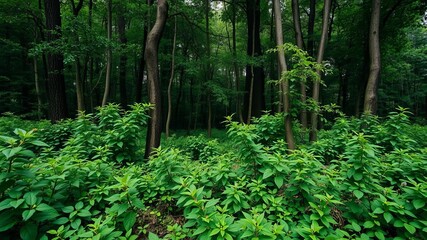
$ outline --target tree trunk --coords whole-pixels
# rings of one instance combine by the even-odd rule
[[[232,5],[232,43],[233,61],[234,75],[235,79],[236,97],[236,112],[241,123],[243,122],[243,117],[241,107],[240,85],[240,70],[237,63],[237,57],[236,36],[236,0],[233,0]]]
[[[368,80],[365,92],[364,109],[364,114],[376,114],[377,110],[377,91],[381,66],[380,59],[379,27],[380,11],[381,4],[380,0],[372,0],[371,21],[370,25],[369,46],[370,64],[370,68]]]
[[[314,57],[314,27],[316,11],[316,0],[310,0],[309,16],[308,25],[308,30],[307,51],[310,56]]]
[[[138,74],[138,78],[137,76],[135,91],[136,91],[135,96],[135,102],[142,102],[142,92],[144,76],[145,59],[145,53],[147,38],[150,20],[150,12],[148,12],[147,17],[146,15],[143,32],[142,52],[139,63]],[[146,4],[150,7],[153,3],[152,0],[146,0]]]
[[[160,147],[161,127],[161,94],[158,69],[158,48],[161,37],[168,15],[168,4],[166,0],[158,0],[157,5],[157,14],[156,21],[147,38],[145,54],[149,91],[149,99],[154,108],[150,112],[150,119],[147,131],[147,135],[145,153],[145,158],[148,159],[154,148]]]
[[[206,78],[206,82],[209,83],[210,82],[212,78],[211,69],[211,51],[209,22],[210,4],[210,0],[206,0],[205,5],[205,24],[206,22],[205,28],[206,32],[207,58],[205,73]],[[208,112],[207,127],[207,131],[208,137],[211,137],[212,108],[211,99],[211,92],[209,88],[209,87],[206,88],[208,89],[207,96]]]
[[[126,72],[127,62],[127,57],[126,53],[121,53],[119,61],[119,83],[120,99],[120,103],[123,108],[127,108],[128,103],[127,100],[126,78],[127,76]],[[124,16],[125,10],[126,9],[122,9],[119,11],[119,15],[117,20],[118,30],[119,39],[121,46],[122,49],[126,48],[127,41],[126,34],[126,20]]]
[[[283,37],[282,22],[281,11],[280,0],[274,0],[273,3],[276,31],[276,42],[279,47],[278,51],[279,69],[282,77],[287,72],[287,68],[286,64],[285,55],[283,47]],[[283,94],[284,106],[285,123],[286,139],[289,150],[295,150],[295,143],[293,134],[292,129],[292,121],[290,113],[289,85],[289,82],[286,78],[281,80]]]
[[[265,79],[263,67],[258,65],[261,63],[252,63],[246,66],[246,83],[245,88],[244,115],[246,117],[245,122],[250,123],[250,117],[257,117],[261,116],[262,112],[265,108],[265,104],[264,83]],[[260,36],[260,0],[246,0],[247,30],[248,28],[247,55],[253,60],[262,55]]]
[[[112,50],[110,44],[112,37],[112,0],[107,0],[107,37],[108,41],[107,52],[107,62],[106,71],[105,86],[103,98],[102,102],[102,106],[106,106],[110,92],[111,79],[112,61]]]
[[[317,61],[318,64],[321,64],[323,60],[325,48],[327,40],[328,29],[329,25],[329,17],[331,6],[331,0],[324,0],[324,5],[322,25],[322,31],[319,48],[318,50]],[[311,114],[311,124],[310,141],[317,141],[318,112],[314,110]],[[318,81],[314,81],[313,86],[313,99],[316,104],[319,104],[320,85],[321,73],[318,69],[317,73],[319,77]]]
[[[47,54],[47,65],[48,69],[47,88],[49,107],[49,117],[51,121],[55,122],[67,117],[67,108],[65,86],[65,82],[63,72],[64,67],[63,62],[63,54],[56,52]],[[46,23],[47,34],[46,35],[48,42],[55,42],[61,38],[61,25],[60,6],[60,2],[56,0],[44,0],[45,7]]]
[[[168,108],[166,126],[166,138],[168,138],[170,134],[169,132],[171,116],[172,112],[172,98],[171,94],[173,79],[174,79],[175,63],[175,58],[176,40],[177,30],[177,26],[176,15],[174,18],[174,33],[172,49],[172,53],[171,70],[171,75],[169,81],[167,95],[168,93]]]
[[[300,49],[304,49],[304,43],[302,34],[300,18],[299,1],[297,0],[292,0],[292,8],[293,18],[295,33],[295,37],[297,45]],[[300,120],[303,129],[307,129],[307,112],[305,108],[302,108],[300,114]],[[303,105],[305,105],[306,99],[306,85],[304,82],[300,82],[300,92],[301,96],[300,100]]]

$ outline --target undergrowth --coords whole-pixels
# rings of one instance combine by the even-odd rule
[[[207,138],[203,135],[170,138],[156,151],[149,161],[142,160],[143,137],[149,105],[135,105],[127,113],[112,104],[91,115],[81,115],[77,120],[51,125],[47,122],[26,124],[14,131],[4,128],[0,137],[0,239],[239,239],[427,239],[427,233],[427,127],[412,124],[405,109],[390,113],[386,119],[369,116],[358,118],[338,117],[330,129],[319,132],[319,141],[311,144],[300,143],[297,150],[287,154],[281,115],[266,115],[254,121],[253,125],[240,124],[227,119],[227,137],[220,139]],[[7,118],[3,118],[4,126],[12,126]]]

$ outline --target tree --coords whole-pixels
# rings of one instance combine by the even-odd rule
[[[158,65],[158,48],[161,37],[168,15],[168,5],[167,0],[158,0],[157,5],[157,12],[156,21],[153,27],[147,37],[145,55],[147,71],[147,75],[149,88],[149,100],[153,107],[150,111],[150,119],[147,130],[147,135],[145,153],[145,158],[148,159],[154,148],[159,147],[161,134],[161,95]]]
[[[48,52],[47,57],[48,76],[47,79],[47,88],[49,107],[49,117],[51,121],[55,122],[67,117],[67,107],[65,87],[65,82],[63,72],[64,68],[63,57],[62,53],[58,50]],[[46,37],[48,43],[53,44],[61,39],[61,24],[60,1],[54,0],[45,0],[44,3],[45,7],[46,27],[47,32]]]
[[[172,51],[171,71],[167,92],[168,102],[168,108],[166,126],[165,135],[166,133],[166,138],[168,138],[170,134],[169,132],[172,110],[172,85],[174,77],[175,69],[175,58],[176,42],[177,28],[177,24],[176,15],[174,18],[174,33]]]
[[[281,9],[280,0],[274,0],[273,3],[274,16],[276,29],[276,42],[278,46],[279,71],[283,77],[286,74],[287,70],[285,55],[283,47],[283,35],[282,24]],[[281,91],[283,95],[285,125],[286,139],[288,146],[289,150],[295,150],[295,143],[293,134],[292,129],[292,121],[290,112],[289,85],[289,80],[285,77],[280,80]]]
[[[112,61],[112,50],[110,44],[112,37],[112,0],[107,0],[107,38],[108,42],[107,51],[107,62],[106,71],[105,84],[104,93],[102,101],[102,106],[106,106],[110,92],[111,79]]]
[[[292,13],[294,25],[295,34],[295,38],[297,45],[300,49],[304,49],[304,43],[302,34],[300,18],[299,1],[297,0],[292,0]],[[300,113],[300,121],[302,125],[302,126],[305,130],[307,127],[307,112],[305,108],[303,108]],[[301,82],[300,85],[301,103],[304,105],[306,101],[306,86],[305,82]]]
[[[331,7],[331,0],[324,0],[324,5],[322,25],[322,31],[317,57],[317,64],[321,64],[323,60],[324,54],[327,38],[329,23],[329,15]],[[318,112],[315,109],[311,114],[311,124],[310,141],[316,141],[317,139]],[[317,104],[319,104],[320,84],[321,74],[320,70],[317,70],[317,74],[319,75],[319,80],[313,82],[313,101]]]
[[[126,53],[122,50],[126,49],[127,40],[126,33],[126,19],[125,14],[126,10],[126,6],[121,6],[118,12],[117,21],[117,25],[119,41],[121,45],[122,52],[120,53],[119,66],[119,79],[120,99],[120,103],[123,108],[126,108],[128,104],[127,90],[126,85],[127,71],[127,58],[128,60]]]
[[[380,16],[381,0],[372,0],[371,21],[370,25],[369,40],[369,48],[370,66],[369,75],[365,92],[364,109],[364,113],[371,114],[376,114],[377,110],[377,91],[380,71],[381,65],[379,34]]]
[[[246,0],[247,35],[247,54],[251,59],[251,63],[246,66],[246,77],[244,109],[244,116],[247,123],[250,123],[250,119],[253,117],[257,117],[261,116],[262,112],[265,108],[264,84],[265,80],[264,71],[257,59],[258,57],[262,56],[261,42],[260,37],[260,0]]]

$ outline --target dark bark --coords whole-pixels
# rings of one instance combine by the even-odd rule
[[[329,17],[331,6],[331,0],[324,0],[324,6],[322,24],[322,31],[317,57],[317,62],[318,64],[322,63],[327,40],[327,36],[329,24]],[[315,110],[311,114],[311,122],[310,141],[317,141],[318,121],[318,114]],[[313,83],[313,99],[316,104],[321,104],[319,103],[320,95],[320,86],[321,72],[317,69],[317,73],[319,77],[319,80]]]
[[[314,57],[314,27],[316,11],[316,0],[310,0],[309,21],[308,19],[308,34],[307,39],[308,37],[307,44],[307,52],[308,52],[310,56]]]
[[[299,1],[297,0],[292,0],[292,8],[293,18],[295,33],[295,37],[297,45],[300,49],[304,49],[304,43],[302,34],[300,18]],[[307,121],[307,112],[305,108],[303,108],[300,112],[300,121],[303,128],[304,129],[306,129],[308,124]],[[301,103],[305,104],[307,96],[306,93],[306,85],[304,82],[300,82],[300,91],[301,97],[300,99]]]
[[[377,110],[377,93],[380,71],[381,67],[379,34],[380,14],[381,0],[372,0],[371,21],[370,26],[369,45],[370,67],[369,75],[365,92],[364,107],[364,113],[369,114],[376,114]]]
[[[157,5],[157,14],[156,21],[147,38],[147,42],[146,46],[145,55],[147,69],[147,73],[149,89],[149,99],[154,108],[150,110],[150,119],[147,131],[147,135],[145,153],[145,158],[148,159],[154,148],[158,148],[160,146],[161,128],[162,121],[161,120],[161,96],[159,75],[158,66],[158,48],[161,37],[168,15],[168,4],[166,0],[158,0]]]
[[[127,91],[126,86],[127,70],[126,72],[127,64],[127,57],[126,53],[121,53],[119,61],[119,83],[120,99],[120,103],[123,108],[127,108],[128,103],[127,100]],[[118,29],[119,41],[121,45],[122,49],[126,48],[127,41],[126,34],[126,20],[124,16],[124,11],[122,8],[119,12],[119,13],[117,21]]]
[[[265,110],[265,98],[264,87],[265,77],[263,67],[258,63],[253,63],[246,66],[246,81],[245,88],[244,111],[243,115],[245,118],[245,122],[249,123],[251,117],[258,117],[262,115],[262,111]],[[246,11],[248,36],[247,45],[247,55],[255,60],[262,55],[260,36],[260,0],[246,0]]]
[[[141,55],[139,62],[138,73],[136,81],[135,90],[136,91],[135,96],[135,102],[142,102],[142,93],[144,77],[145,67],[145,53],[147,38],[150,19],[150,15],[149,13],[145,20],[143,32],[142,52]],[[147,0],[146,3],[150,6],[153,4],[151,0]]]
[[[289,85],[289,81],[286,79],[281,79],[282,92],[283,96],[284,110],[285,120],[284,118],[285,126],[285,133],[287,145],[289,150],[295,150],[295,145],[294,136],[292,130],[292,121],[290,111]],[[282,22],[280,0],[274,0],[273,3],[276,31],[276,42],[278,46],[283,46],[283,37]],[[287,70],[284,49],[279,47],[278,52],[279,68],[281,75],[286,74]]]
[[[48,71],[47,88],[49,107],[49,117],[51,121],[55,122],[63,119],[67,117],[67,108],[65,86],[65,82],[63,72],[64,67],[63,60],[63,55],[58,51],[56,52],[49,52],[47,55],[47,65]],[[49,43],[55,42],[61,38],[61,25],[60,6],[60,2],[56,0],[45,0],[44,3],[45,7],[46,25],[46,38]]]
[[[107,58],[106,71],[105,84],[104,93],[102,101],[102,106],[106,106],[109,96],[110,92],[111,80],[112,60],[112,51],[111,46],[107,46]],[[108,41],[111,41],[112,37],[112,0],[107,0],[107,37]]]

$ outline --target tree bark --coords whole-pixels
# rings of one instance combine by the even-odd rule
[[[370,25],[369,46],[370,64],[370,68],[369,75],[365,92],[364,109],[364,114],[376,114],[377,110],[377,91],[378,85],[381,66],[380,57],[379,27],[381,0],[372,0],[371,21]]]
[[[145,53],[147,38],[150,20],[150,12],[148,12],[147,17],[146,15],[143,32],[142,52],[139,63],[138,74],[138,78],[137,76],[135,91],[136,91],[135,96],[135,102],[142,102],[142,92],[144,77],[145,59]],[[146,4],[150,7],[153,3],[153,1],[151,0],[146,0]]]
[[[329,25],[329,17],[331,6],[331,0],[324,0],[324,5],[322,25],[322,31],[319,48],[318,50],[317,61],[318,64],[321,64],[323,60],[325,48],[327,40],[328,29]],[[311,124],[310,141],[317,141],[318,112],[314,110],[311,114]],[[316,104],[319,104],[320,86],[321,72],[317,69],[317,73],[319,77],[319,81],[314,81],[313,86],[313,99]]]
[[[172,112],[172,98],[171,94],[173,79],[174,79],[175,65],[175,56],[176,42],[177,28],[177,24],[176,15],[174,18],[174,34],[172,48],[172,52],[171,71],[171,75],[169,81],[167,95],[168,93],[168,108],[166,126],[166,138],[168,138],[170,134],[169,132],[171,116]]]
[[[207,84],[211,81],[212,77],[211,68],[211,50],[209,22],[210,4],[210,0],[206,0],[205,5],[205,24],[206,22],[205,28],[206,32],[207,58],[205,73]],[[208,137],[211,137],[212,110],[211,97],[211,92],[208,86],[207,99],[208,109],[207,130]]]
[[[246,66],[246,79],[245,90],[244,113],[246,123],[250,123],[250,118],[261,116],[262,112],[265,108],[265,103],[264,84],[265,80],[264,71],[260,63],[252,63]],[[246,5],[247,27],[248,31],[247,54],[253,60],[262,55],[260,36],[260,0],[246,0]]]
[[[63,55],[58,51],[56,52],[48,52],[47,57],[48,76],[47,79],[47,89],[49,105],[49,117],[51,121],[55,122],[63,119],[67,117],[67,106],[66,99],[65,82],[63,72],[64,67],[63,60]],[[46,27],[47,31],[46,38],[49,43],[55,42],[61,38],[61,25],[60,6],[60,2],[56,0],[44,0],[46,20]]]
[[[308,26],[308,30],[307,51],[310,56],[314,57],[314,27],[316,11],[316,0],[310,0],[309,15]]]
[[[145,54],[149,91],[149,97],[150,103],[155,107],[150,112],[150,118],[149,125],[147,129],[147,135],[145,153],[145,158],[148,159],[154,148],[160,147],[161,127],[161,93],[160,89],[158,65],[158,48],[161,37],[168,15],[168,4],[166,0],[158,0],[157,5],[157,12],[156,21],[147,38]]]
[[[292,0],[292,8],[293,18],[295,33],[295,37],[297,45],[300,49],[304,49],[304,44],[301,27],[300,16],[299,4],[299,0]],[[302,108],[300,114],[300,120],[303,129],[307,129],[307,112],[305,108]],[[300,92],[301,96],[300,100],[303,105],[305,104],[307,96],[306,95],[306,85],[303,81],[300,84]]]
[[[276,30],[276,42],[279,47],[278,51],[279,69],[282,77],[287,72],[287,68],[286,64],[285,55],[283,47],[283,35],[282,24],[281,9],[280,0],[273,0],[274,15]],[[289,150],[295,150],[295,143],[293,134],[292,129],[292,121],[290,113],[289,85],[289,81],[285,78],[286,79],[281,79],[283,99],[284,103],[285,126],[286,136],[286,140]]]
[[[112,0],[107,0],[107,37],[108,41],[107,52],[107,59],[106,72],[105,85],[103,98],[102,102],[102,106],[105,106],[107,103],[110,91],[111,80],[112,60],[112,50],[110,44],[112,37]]]
[[[127,100],[126,77],[127,78],[126,70],[127,64],[127,58],[126,53],[121,53],[119,61],[119,79],[120,99],[120,103],[123,108],[127,108],[128,103]],[[127,41],[126,34],[126,20],[124,15],[125,11],[125,9],[120,9],[119,14],[117,21],[118,29],[119,40],[122,49],[126,48]]]
[[[240,85],[240,71],[239,67],[237,63],[237,56],[236,35],[236,3],[237,5],[236,0],[232,0],[232,42],[233,60],[234,76],[235,80],[236,96],[236,112],[241,123],[243,122],[243,117],[241,107]]]

